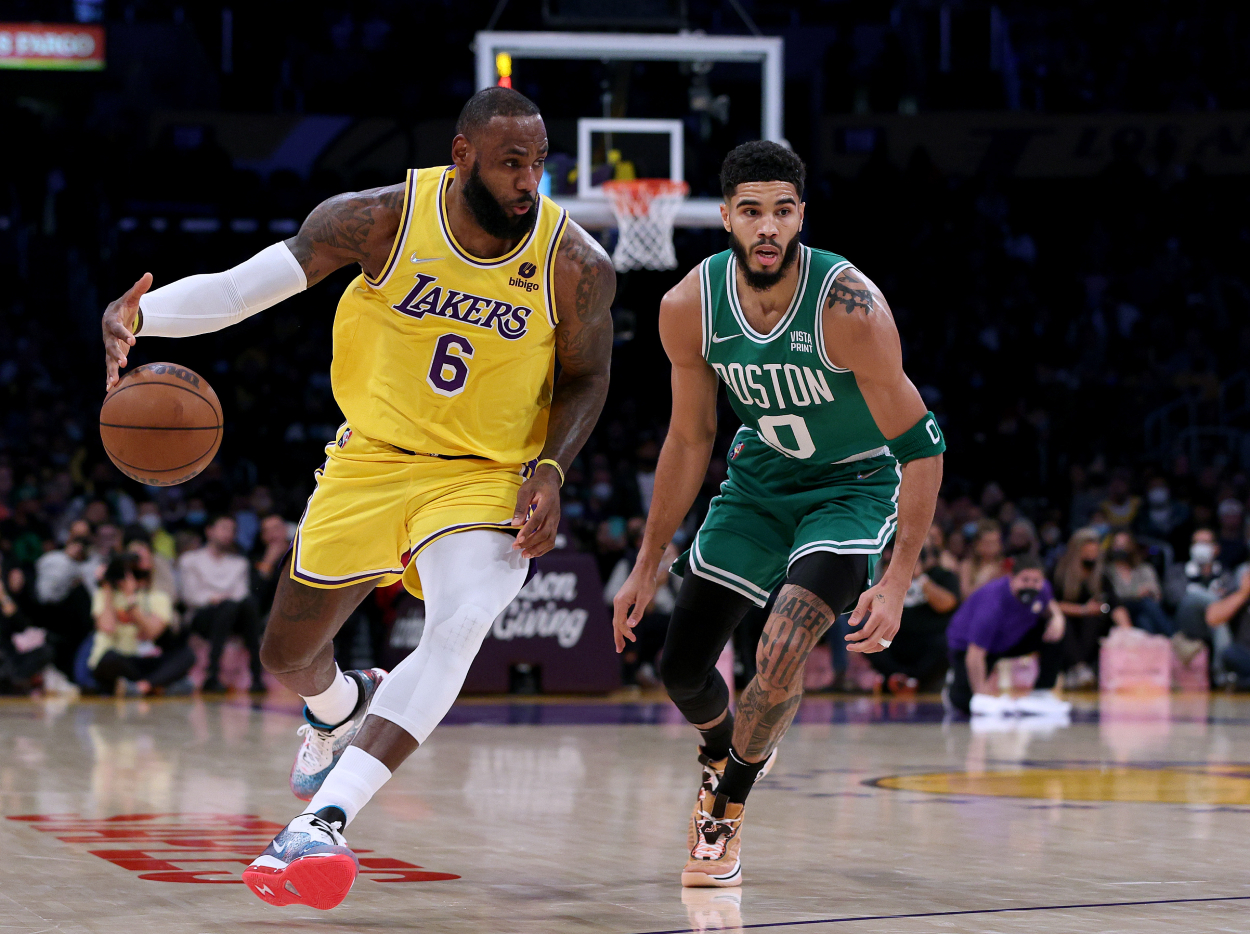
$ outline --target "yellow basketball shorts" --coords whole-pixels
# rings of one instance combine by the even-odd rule
[[[315,472],[316,486],[297,529],[290,569],[292,579],[314,587],[335,589],[374,579],[380,587],[402,580],[406,589],[420,599],[422,594],[415,558],[433,542],[452,533],[474,529],[498,529],[511,532],[518,488],[533,471],[533,464],[507,465],[477,458],[449,459],[410,453],[368,438],[343,425],[335,442],[327,446],[327,461]]]

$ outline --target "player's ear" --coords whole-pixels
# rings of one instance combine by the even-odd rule
[[[730,221],[729,207],[725,201],[720,204],[720,211],[724,228],[728,232],[732,232],[732,227]]]
[[[453,140],[452,145],[452,161],[457,167],[467,169],[471,164],[474,147],[467,137],[462,134],[457,134]]]
[[[800,201],[798,207],[798,211],[800,219],[799,230],[802,231],[805,218],[805,202]]]

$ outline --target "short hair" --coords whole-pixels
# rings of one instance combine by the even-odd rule
[[[804,191],[806,174],[806,167],[802,159],[790,149],[774,141],[760,140],[741,144],[730,151],[722,164],[720,175],[722,192],[726,202],[732,197],[739,185],[751,182],[781,181],[792,183],[801,199]]]
[[[539,107],[526,96],[510,88],[495,86],[478,91],[465,103],[456,122],[455,131],[457,135],[463,135],[471,139],[475,133],[484,127],[495,117],[520,117],[540,115]]]
[[[1016,556],[1013,563],[1012,576],[1026,571],[1035,570],[1044,572],[1045,568],[1043,563],[1039,557],[1027,553]]]

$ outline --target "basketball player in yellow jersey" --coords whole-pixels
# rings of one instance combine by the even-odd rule
[[[303,741],[291,777],[292,790],[310,803],[245,871],[244,882],[267,903],[332,908],[346,896],[359,868],[342,832],[369,799],[436,726],[451,706],[490,625],[524,585],[529,561],[552,548],[559,517],[559,486],[601,411],[608,388],[615,275],[607,255],[557,205],[537,193],[547,149],[545,126],[535,104],[511,89],[490,88],[472,97],[458,119],[452,166],[410,171],[404,184],[331,198],[311,213],[297,234],[223,274],[190,277],[150,292],[150,273],[107,309],[103,321],[108,389],[112,390],[136,336],[188,336],[220,329],[296,293],[349,263],[362,269],[340,299],[333,329],[332,389],[346,420],[331,445],[284,568],[260,653],[265,667],[306,701]],[[373,588],[398,580],[426,602],[426,622],[419,648],[393,671],[341,672],[334,661],[331,639]]]

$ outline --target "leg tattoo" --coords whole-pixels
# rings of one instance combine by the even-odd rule
[[[836,617],[824,601],[802,587],[788,584],[781,591],[761,637],[757,653],[757,673],[740,696],[734,732],[734,748],[743,759],[754,762],[762,761],[772,753],[793,720],[801,700],[803,675],[808,655]]]

